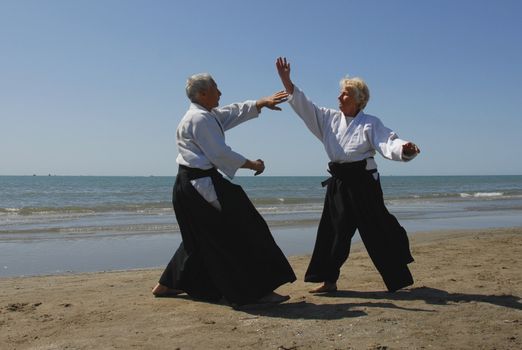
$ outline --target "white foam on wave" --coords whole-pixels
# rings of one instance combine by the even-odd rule
[[[20,212],[20,208],[0,208],[0,215],[7,215],[18,214]]]
[[[460,193],[460,196],[463,198],[476,197],[474,198],[487,197],[494,197],[503,196],[504,193],[502,192],[477,192],[472,194],[466,193]]]
[[[489,197],[502,196],[503,194],[503,192],[478,192],[474,194],[474,197]]]

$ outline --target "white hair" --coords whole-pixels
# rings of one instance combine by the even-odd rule
[[[353,92],[355,100],[357,101],[360,110],[362,110],[366,107],[368,100],[369,102],[370,95],[368,87],[364,81],[364,80],[358,77],[350,78],[348,76],[340,80],[340,85],[341,89],[349,88],[351,92]]]
[[[197,103],[198,95],[202,92],[206,91],[213,86],[217,85],[214,80],[210,74],[206,73],[200,73],[191,76],[187,79],[186,86],[186,93],[191,102]]]

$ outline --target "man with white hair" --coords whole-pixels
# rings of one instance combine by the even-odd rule
[[[285,101],[288,94],[282,91],[256,101],[247,101],[218,108],[221,93],[214,80],[208,73],[192,75],[187,81],[186,92],[192,104],[179,124],[176,133],[179,169],[173,191],[173,205],[183,241],[163,273],[152,293],[156,296],[172,296],[185,292],[195,298],[212,301],[224,299],[234,306],[255,303],[278,303],[288,300],[289,296],[279,295],[273,291],[283,284],[295,281],[296,277],[287,260],[275,242],[266,223],[240,187],[225,179],[218,170],[232,179],[239,168],[252,169],[257,176],[264,171],[265,165],[261,159],[251,160],[232,150],[225,142],[225,131],[258,116],[263,107],[275,110],[281,110],[277,105]]]

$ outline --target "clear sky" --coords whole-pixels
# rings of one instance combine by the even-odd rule
[[[371,98],[365,111],[378,117],[404,139],[414,141],[421,149],[420,157],[409,163],[392,162],[376,156],[382,175],[461,175],[522,174],[522,111],[522,1],[461,1],[457,0],[441,1],[308,1],[298,0],[230,1],[36,0],[0,0],[0,175],[52,174],[67,175],[175,175],[176,169],[175,129],[189,104],[184,92],[185,79],[193,73],[208,72],[214,76],[222,92],[221,104],[259,98],[281,89],[274,65],[277,56],[286,56],[291,61],[293,81],[318,105],[337,108],[338,81],[347,74],[364,78],[370,87]],[[320,142],[308,131],[286,103],[282,112],[264,111],[259,118],[227,132],[227,144],[248,158],[262,158],[266,164],[266,175],[324,175],[328,159]],[[238,175],[251,175],[248,170],[239,170]]]

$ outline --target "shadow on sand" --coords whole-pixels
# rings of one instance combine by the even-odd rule
[[[290,302],[279,305],[264,306],[260,305],[245,306],[240,308],[241,311],[254,315],[292,319],[308,319],[329,320],[345,318],[367,316],[366,312],[360,309],[373,307],[380,308],[386,308],[416,312],[438,312],[434,310],[402,307],[396,305],[391,301],[408,301],[421,300],[430,305],[449,305],[453,303],[483,302],[505,307],[521,310],[522,306],[519,297],[511,295],[488,295],[457,293],[450,293],[439,289],[427,287],[419,287],[393,293],[378,291],[340,291],[320,295],[326,298],[350,298],[380,300],[376,301],[328,304],[317,304],[304,301]]]
[[[378,292],[340,291],[324,295],[325,297],[348,298],[377,299],[410,301],[411,300],[424,300],[427,304],[438,305],[448,305],[450,303],[482,302],[514,309],[522,310],[522,304],[518,296],[502,294],[503,295],[487,295],[477,294],[455,293],[450,293],[446,291],[434,288],[424,286],[400,291],[394,293],[384,292]]]
[[[368,315],[365,311],[358,309],[365,307],[370,307],[391,308],[401,310],[412,311],[433,312],[432,310],[416,309],[400,307],[392,303],[386,302],[350,303],[324,304],[317,304],[305,301],[291,302],[278,305],[252,305],[244,306],[238,309],[239,310],[253,315],[284,318],[289,319],[333,320],[337,319],[359,317]]]

